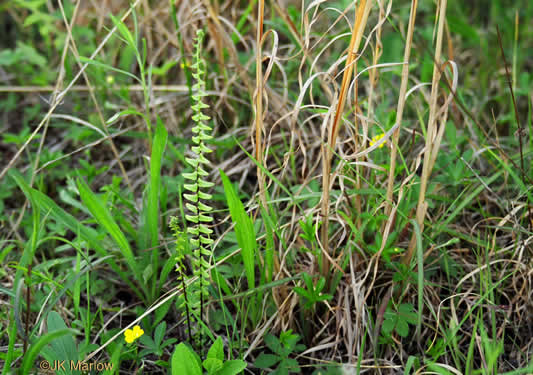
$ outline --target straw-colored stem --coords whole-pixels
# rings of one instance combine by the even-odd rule
[[[412,0],[409,23],[404,54],[401,83],[398,102],[397,106],[396,123],[401,124],[393,134],[390,158],[390,166],[388,178],[386,198],[385,214],[389,216],[392,210],[394,181],[396,164],[396,158],[401,125],[406,98],[407,86],[409,75],[409,62],[413,35],[415,23],[417,6],[418,0]]]
[[[359,109],[358,92],[358,83],[357,80],[354,84],[354,126],[356,133],[354,137],[354,146],[357,153],[360,146],[364,145],[364,142],[359,142],[358,135],[359,137],[358,126],[358,113]],[[361,199],[361,194],[356,194],[354,198],[354,206],[356,214],[357,215],[355,220],[357,229],[361,227],[361,214],[362,210]],[[362,186],[361,183],[361,166],[356,162],[355,169],[355,186],[357,191],[360,191]],[[354,67],[354,75],[357,76],[357,62],[355,62]]]
[[[352,33],[344,72],[335,114],[333,122],[331,126],[331,130],[328,134],[329,138],[328,143],[323,149],[323,168],[322,197],[321,214],[323,222],[321,229],[321,242],[324,253],[322,257],[322,273],[329,282],[330,273],[329,272],[329,237],[328,233],[329,227],[329,217],[330,179],[331,163],[338,133],[341,124],[340,120],[343,112],[347,94],[354,67],[354,63],[361,39],[365,28],[372,3],[371,1],[362,0],[356,10],[355,23]]]
[[[435,50],[435,55],[431,94],[430,101],[430,110],[426,138],[423,167],[422,172],[419,198],[417,206],[416,219],[422,234],[424,227],[424,219],[428,205],[425,200],[425,196],[427,185],[431,172],[431,162],[433,151],[433,141],[437,131],[436,126],[437,101],[438,95],[438,83],[441,73],[441,68],[440,64],[445,17],[447,0],[441,0],[439,4],[439,20],[436,45]],[[416,238],[413,232],[408,249],[403,259],[403,264],[410,264],[416,243]]]
[[[256,42],[256,84],[255,107],[255,136],[256,158],[258,162],[257,171],[260,195],[261,204],[267,211],[268,209],[266,200],[265,185],[265,177],[262,169],[263,163],[262,135],[263,123],[263,85],[262,62],[262,46],[263,32],[264,10],[264,0],[259,0],[258,7],[258,22]]]

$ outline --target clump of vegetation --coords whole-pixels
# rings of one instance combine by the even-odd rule
[[[509,5],[498,0],[481,5],[474,2],[358,1],[246,3],[145,2],[135,0],[128,9],[115,2],[54,2],[19,0],[0,5],[0,110],[2,114],[0,152],[0,272],[1,276],[0,351],[1,375],[34,373],[63,360],[77,364],[64,374],[101,369],[107,373],[152,373],[229,375],[274,373],[353,374],[368,372],[462,374],[533,374],[532,287],[533,165],[531,56],[525,53],[533,42],[529,21],[533,13],[533,3]]]

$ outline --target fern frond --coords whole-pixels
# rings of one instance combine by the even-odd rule
[[[215,185],[205,179],[209,174],[206,170],[211,164],[205,156],[213,151],[206,145],[213,137],[209,134],[213,131],[207,122],[211,119],[202,111],[210,107],[202,101],[207,95],[205,88],[205,82],[203,78],[205,74],[205,64],[201,54],[201,48],[203,37],[203,31],[199,29],[195,46],[195,57],[193,67],[194,71],[193,76],[196,82],[193,88],[195,92],[192,97],[194,102],[192,119],[196,125],[192,128],[193,135],[192,140],[195,145],[190,148],[195,157],[185,158],[192,171],[183,175],[187,183],[183,185],[187,193],[183,195],[186,201],[187,214],[185,216],[188,223],[187,232],[189,236],[189,242],[192,248],[192,258],[193,275],[198,278],[198,282],[192,285],[189,300],[189,308],[193,316],[200,322],[204,317],[203,306],[208,294],[210,260],[212,256],[211,246],[214,241],[209,238],[213,231],[206,225],[214,220],[210,215],[212,209],[207,202],[213,197],[205,191]],[[200,336],[197,342],[202,343],[201,328],[199,328]]]
[[[181,284],[183,292],[183,304],[179,307],[184,307],[186,313],[185,316],[187,321],[188,329],[188,334],[190,338],[192,334],[190,321],[191,319],[189,309],[189,303],[186,285],[185,284],[185,268],[184,263],[185,255],[187,247],[187,241],[186,234],[181,231],[178,218],[173,216],[170,221],[169,225],[176,239],[176,270],[178,274],[178,282]]]

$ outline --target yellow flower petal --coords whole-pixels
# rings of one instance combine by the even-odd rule
[[[131,329],[127,329],[124,334],[125,335],[125,339],[126,343],[131,343],[135,340],[133,332]]]
[[[124,332],[125,338],[126,343],[131,344],[129,343],[134,343],[133,342],[144,334],[144,331],[140,328],[141,327],[137,325],[132,328],[134,329],[128,329]]]
[[[379,142],[384,136],[386,134],[380,134],[373,137],[370,142],[370,146],[372,146]],[[384,142],[377,147],[380,148],[384,147],[384,146],[386,142]]]
[[[136,325],[135,327],[134,325],[133,332],[134,338],[136,339],[140,337],[144,334],[144,331],[139,327],[141,326]]]

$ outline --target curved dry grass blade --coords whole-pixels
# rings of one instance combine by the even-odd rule
[[[264,85],[262,67],[262,47],[263,33],[264,11],[264,0],[259,0],[258,9],[258,20],[256,40],[256,79],[255,102],[255,146],[256,150],[255,155],[258,162],[263,166],[262,133],[264,129],[263,122],[263,92]],[[261,204],[268,212],[265,189],[265,177],[262,170],[258,164],[257,172]]]
[[[322,197],[321,214],[323,222],[321,230],[321,236],[322,248],[325,253],[322,259],[322,272],[329,284],[330,275],[328,258],[330,257],[328,233],[329,228],[328,221],[329,216],[330,178],[331,162],[340,125],[340,120],[343,112],[350,81],[354,67],[355,57],[358,50],[372,5],[372,1],[362,0],[356,10],[356,21],[353,29],[346,62],[339,97],[333,122],[331,126],[331,130],[328,134],[328,145],[322,147],[323,168],[322,189]]]
[[[437,41],[436,39],[434,66],[433,72],[432,87],[430,99],[430,110],[428,122],[421,182],[420,191],[416,213],[416,219],[422,233],[424,228],[424,219],[428,205],[425,200],[425,196],[429,178],[431,173],[431,159],[434,152],[438,152],[438,148],[434,149],[434,141],[437,131],[437,109],[438,105],[437,101],[438,97],[438,82],[441,76],[441,68],[440,64],[442,48],[442,43],[444,31],[444,25],[446,21],[446,14],[447,0],[441,0],[437,10],[439,15],[438,20]],[[409,264],[412,258],[416,242],[416,237],[413,232],[406,254],[402,260],[404,264]]]
[[[404,53],[401,82],[397,108],[396,123],[400,125],[403,117],[403,112],[407,95],[406,93],[409,74],[409,62],[414,30],[418,0],[412,0],[409,23]],[[391,152],[390,157],[390,166],[387,187],[385,213],[386,217],[390,215],[392,208],[393,192],[396,163],[396,157],[401,126],[399,126],[393,135]]]

